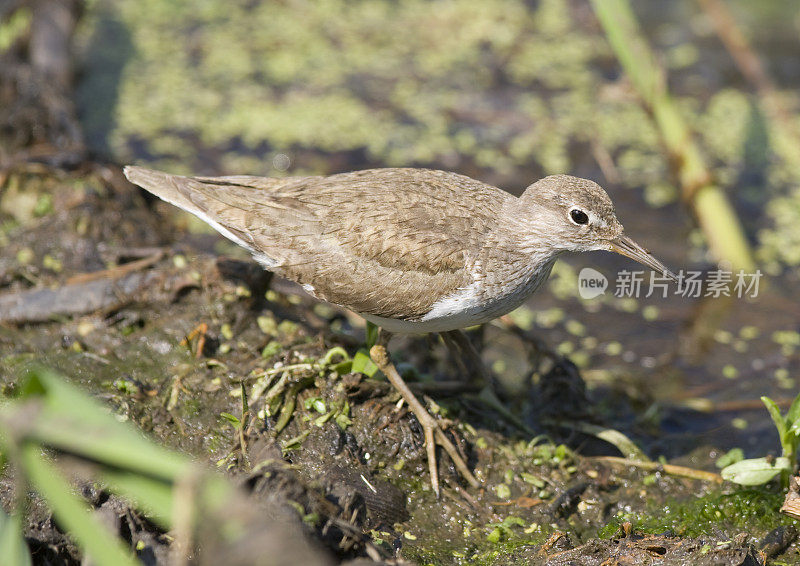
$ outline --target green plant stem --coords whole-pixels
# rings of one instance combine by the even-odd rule
[[[635,467],[649,471],[656,471],[661,470],[670,475],[689,478],[714,483],[722,483],[723,479],[720,475],[715,473],[686,467],[649,461],[641,461],[624,458],[609,456],[590,457],[591,460],[612,464]]]
[[[4,509],[0,508],[0,564],[11,566],[31,566],[32,562],[30,552],[23,536],[22,522],[22,518],[19,508],[11,515],[7,515]]]
[[[663,142],[676,168],[684,201],[691,207],[717,261],[728,261],[733,268],[752,272],[755,268],[752,252],[734,209],[722,189],[712,181],[712,176],[690,131],[666,89],[664,72],[659,66],[652,51],[642,35],[635,17],[627,0],[591,0],[596,14],[606,33],[607,39],[630,80],[645,104],[650,110]]]

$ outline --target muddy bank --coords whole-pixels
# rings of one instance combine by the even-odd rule
[[[246,518],[252,528],[234,544],[215,535],[216,517],[206,517],[193,538],[198,564],[304,563],[535,564],[799,564],[794,522],[778,513],[784,493],[776,483],[748,489],[721,483],[714,463],[733,447],[748,457],[779,455],[776,432],[758,397],[769,394],[785,409],[797,392],[798,350],[796,168],[788,143],[769,148],[770,128],[747,93],[725,82],[730,64],[692,16],[690,26],[663,3],[650,4],[649,30],[667,53],[674,88],[722,182],[729,184],[772,279],[757,301],[714,301],[676,297],[635,300],[606,295],[591,303],[576,297],[578,269],[589,265],[610,274],[630,266],[602,254],[559,261],[547,286],[519,311],[469,335],[501,382],[501,406],[490,405],[436,338],[397,338],[390,349],[405,377],[437,417],[482,484],[476,490],[462,483],[445,454],[439,454],[442,498],[431,493],[420,427],[394,391],[363,361],[364,329],[360,318],[312,300],[293,284],[272,279],[239,251],[126,183],[116,162],[125,160],[210,173],[313,174],[385,165],[422,165],[457,170],[517,192],[545,172],[573,172],[609,186],[625,226],[671,266],[713,269],[668,177],[671,166],[644,110],[634,101],[586,5],[557,2],[505,3],[487,18],[483,3],[425,5],[366,2],[372,16],[307,3],[300,18],[295,5],[209,5],[207,13],[157,2],[144,12],[122,2],[90,6],[80,27],[82,2],[13,2],[1,10],[0,109],[0,378],[4,400],[13,401],[29,368],[47,365],[100,400],[113,416],[241,485],[244,495],[230,501],[229,515]],[[99,518],[145,564],[172,564],[181,529],[167,531],[83,473],[93,463],[52,453]],[[37,564],[79,564],[85,557],[51,511],[14,471],[13,458],[0,477],[3,510],[24,509],[23,534]],[[85,73],[73,94],[74,61],[67,57],[76,32]],[[445,32],[409,31],[432,10]],[[696,43],[713,59],[699,58]]]
[[[476,491],[462,483],[445,454],[439,455],[443,494],[437,501],[430,488],[420,426],[385,381],[368,378],[346,363],[363,347],[363,329],[356,317],[315,302],[286,281],[270,281],[247,260],[217,257],[205,251],[213,240],[174,230],[133,187],[120,182],[116,168],[101,168],[62,177],[20,175],[20,181],[54,188],[55,210],[11,232],[0,276],[5,320],[0,328],[0,363],[5,394],[12,394],[27,368],[39,363],[52,367],[103,400],[119,419],[129,420],[160,441],[223,471],[246,488],[254,501],[276,502],[327,560],[406,560],[413,563],[602,563],[608,560],[681,564],[760,564],[776,554],[786,563],[797,561],[791,521],[777,513],[783,498],[778,487],[747,489],[670,475],[657,467],[647,472],[602,456],[620,454],[616,448],[574,425],[618,426],[602,408],[609,403],[633,407],[636,401],[614,391],[587,394],[577,368],[566,359],[543,361],[521,394],[537,401],[537,411],[518,415],[536,434],[527,434],[483,402],[440,346],[424,338],[393,341],[392,350],[406,375],[440,417],[449,421],[448,433],[483,484]],[[117,500],[99,492],[90,502],[154,558],[167,556],[170,538]],[[28,514],[25,535],[33,548],[44,549],[54,563],[74,563],[81,555],[38,503]],[[242,414],[242,390],[248,401],[247,428],[236,430]],[[3,503],[10,510],[13,480],[6,476]]]

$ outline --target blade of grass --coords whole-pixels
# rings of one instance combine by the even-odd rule
[[[21,521],[21,516],[17,513],[10,515],[6,514],[2,507],[0,507],[0,564],[11,566],[31,566],[31,555],[23,537]]]
[[[642,450],[631,440],[625,435],[617,430],[604,427],[585,422],[573,421],[548,421],[543,422],[570,429],[594,436],[614,446],[629,460],[644,462],[650,462],[650,460]]]
[[[173,485],[168,483],[139,474],[117,469],[110,469],[102,472],[99,476],[100,482],[116,494],[129,500],[149,518],[156,522],[161,527],[167,529],[171,527],[173,508]]]
[[[137,474],[116,470],[106,470],[100,474],[101,482],[115,493],[129,499],[150,518],[167,530],[174,526],[176,506],[181,506],[186,503],[177,500],[176,485],[194,477],[191,483],[196,486],[194,493],[196,500],[192,503],[198,511],[195,517],[204,517],[208,513],[226,509],[228,504],[237,496],[235,487],[224,478],[212,473],[204,471],[201,467],[194,466],[187,469],[187,474],[175,482],[169,484]],[[226,524],[226,528],[232,533],[241,528],[237,519],[232,517]]]
[[[31,425],[27,438],[48,446],[86,458],[91,459],[108,466],[114,466],[169,480],[179,477],[188,465],[188,460],[181,456],[149,443],[144,438],[132,431],[113,426],[103,430],[80,421],[74,415],[67,419],[57,415],[39,415],[36,423]]]
[[[43,405],[36,418],[27,418],[21,412],[15,415],[12,407],[1,415],[4,425],[15,433],[45,445],[96,461],[105,465],[139,472],[171,481],[185,473],[186,469],[191,463],[189,459],[152,443],[136,430],[114,419],[103,406],[77,388],[48,370],[40,369],[30,373],[28,381],[22,387],[21,399],[41,398]]]
[[[661,470],[670,475],[687,478],[716,483],[722,483],[723,479],[719,474],[671,464],[663,464],[659,462],[631,460],[629,459],[611,456],[598,456],[589,458],[592,460],[618,465],[634,467],[649,471],[657,471]]]
[[[761,399],[768,411],[778,432],[780,441],[783,451],[783,457],[788,456],[786,444],[787,440],[787,429],[786,422],[780,412],[780,409],[774,401],[768,397],[762,395]]]
[[[629,78],[645,104],[650,110],[667,150],[676,166],[684,200],[690,205],[717,261],[727,260],[734,270],[741,269],[751,273],[756,267],[750,247],[735,211],[722,189],[712,182],[712,176],[690,131],[667,91],[664,73],[640,30],[637,20],[627,0],[591,0],[592,5],[613,50]]]
[[[131,551],[124,546],[120,540],[111,535],[96,517],[92,515],[87,505],[72,493],[71,487],[56,467],[43,456],[40,446],[34,443],[26,443],[20,446],[19,455],[21,464],[35,489],[44,497],[59,522],[98,566],[140,566],[139,562],[133,557]]]
[[[123,543],[104,531],[85,503],[73,494],[71,486],[58,472],[56,466],[43,456],[42,448],[54,448],[85,459],[93,478],[98,479],[109,490],[129,499],[165,529],[176,529],[180,516],[184,543],[191,539],[190,530],[199,522],[214,517],[227,536],[242,537],[253,517],[229,516],[229,508],[235,500],[241,504],[241,493],[224,478],[206,471],[183,456],[156,445],[140,434],[128,423],[120,423],[103,407],[59,376],[46,370],[38,370],[21,387],[21,397],[0,407],[0,451],[16,463],[23,478],[42,494],[62,526],[96,564],[138,564]],[[0,564],[6,564],[5,557],[0,548]]]

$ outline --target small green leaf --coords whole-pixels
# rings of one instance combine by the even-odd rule
[[[495,486],[495,491],[498,498],[503,499],[509,499],[511,496],[511,491],[509,486],[503,483],[502,483]]]
[[[352,365],[353,364],[352,360],[346,360],[348,361],[343,361],[333,365],[331,369],[339,375],[344,375],[352,372]]]
[[[353,358],[351,370],[352,372],[361,373],[369,377],[373,377],[378,370],[377,365],[373,362],[368,353],[365,349],[359,349]]]
[[[521,477],[524,482],[531,484],[540,489],[544,488],[546,484],[543,479],[530,473],[522,472]]]
[[[556,448],[554,455],[554,462],[558,463],[566,459],[570,452],[568,447],[563,444],[559,444]]]
[[[352,425],[352,421],[347,415],[339,414],[335,417],[335,421],[341,430],[346,430],[348,426]]]
[[[800,394],[794,400],[787,413],[785,420],[788,429],[788,433],[792,436],[791,441],[796,445],[800,439]]]
[[[782,471],[791,472],[792,465],[788,458],[781,457],[772,459],[764,458],[748,459],[732,464],[721,471],[721,475],[725,480],[742,485],[752,486],[765,484]]]
[[[341,357],[344,362],[350,361],[350,356],[344,348],[340,346],[337,346],[330,349],[326,354],[324,358],[324,365],[331,365],[335,357]]]
[[[366,328],[366,340],[367,350],[371,349],[377,342],[378,337],[379,333],[379,327],[373,323],[367,321]]]
[[[501,541],[504,532],[498,527],[495,527],[487,536],[487,540],[491,543],[495,544]]]
[[[790,441],[788,434],[787,420],[781,415],[780,410],[776,403],[768,397],[762,395],[761,400],[765,405],[774,423],[779,435],[779,439],[782,447],[784,456],[788,455],[787,448],[788,446],[790,452]]]
[[[334,416],[335,411],[331,411],[318,417],[313,421],[316,426],[320,427],[330,420],[330,418]]]
[[[312,409],[321,414],[325,414],[327,410],[324,401],[319,397],[313,397],[311,398],[307,398],[304,402],[304,407],[308,410]]]
[[[785,419],[787,423],[793,424],[800,421],[800,394],[798,394],[793,401],[786,415]]]
[[[511,528],[509,527],[516,526],[524,527],[528,524],[522,518],[514,516],[508,516],[502,521],[501,525],[506,528]]]
[[[786,422],[784,418],[780,413],[780,410],[776,403],[770,398],[762,395],[761,399],[768,411],[782,439],[786,432]]]
[[[350,407],[349,403],[346,399],[337,413],[335,417],[335,421],[342,431],[344,430],[353,423],[349,417],[350,413]]]
[[[717,468],[722,469],[741,461],[744,460],[744,451],[740,448],[737,447],[730,450],[718,458],[715,464]]]
[[[261,355],[263,359],[269,359],[278,354],[283,348],[281,344],[277,341],[272,340],[263,349]]]
[[[241,420],[237,417],[229,413],[225,412],[221,412],[220,417],[227,421],[234,426],[238,428],[241,424]]]

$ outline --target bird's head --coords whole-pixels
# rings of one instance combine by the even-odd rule
[[[592,181],[566,175],[553,175],[540,180],[528,187],[519,200],[520,213],[528,218],[535,218],[538,238],[544,238],[553,249],[559,251],[588,251],[599,250],[612,251],[626,256],[661,274],[676,280],[676,276],[644,248],[624,234],[623,226],[617,218],[610,197],[600,186]]]

